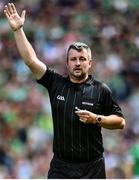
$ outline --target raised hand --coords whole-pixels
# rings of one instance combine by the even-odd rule
[[[20,17],[19,14],[18,14],[14,4],[12,3],[8,3],[8,5],[5,5],[4,14],[5,14],[10,25],[13,30],[15,31],[19,29],[23,26],[25,19],[25,15],[26,11],[24,9],[22,12]]]

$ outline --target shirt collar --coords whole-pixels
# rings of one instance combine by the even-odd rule
[[[88,77],[84,82],[80,83],[75,83],[71,82],[69,76],[66,77],[67,81],[73,84],[78,85],[85,84],[89,85],[93,84],[94,81],[94,77],[91,75],[88,76]]]

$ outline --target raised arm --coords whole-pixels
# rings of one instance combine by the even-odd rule
[[[23,59],[26,65],[30,68],[34,75],[36,79],[40,79],[44,74],[47,68],[45,64],[37,58],[37,56],[33,48],[27,39],[27,38],[23,30],[23,26],[25,21],[25,15],[26,11],[24,9],[22,12],[20,17],[19,14],[18,14],[14,4],[12,3],[7,3],[9,4],[5,6],[4,13],[6,16],[10,26],[12,28],[14,35],[17,47],[21,56]]]

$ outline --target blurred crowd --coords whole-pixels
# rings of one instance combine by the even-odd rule
[[[107,178],[125,179],[134,178],[139,178],[139,1],[137,0],[15,0],[11,1],[7,0],[0,0],[0,178],[14,178],[25,179],[46,178],[52,156],[52,149],[53,129],[50,104],[47,91],[41,86],[37,84],[30,71],[24,64],[17,50],[12,32],[3,13],[4,5],[10,2],[15,3],[19,13],[24,9],[27,11],[24,29],[30,42],[35,49],[39,58],[50,67],[60,73],[66,76],[66,49],[71,42],[80,41],[87,43],[91,48],[96,64],[95,71],[93,68],[90,73],[94,73],[95,78],[103,81],[108,84],[121,107],[127,122],[125,130],[102,130],[104,142]]]

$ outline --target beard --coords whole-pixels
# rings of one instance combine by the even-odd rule
[[[87,73],[82,71],[82,69],[76,70],[77,69],[73,70],[74,71],[70,72],[69,76],[70,74],[71,78],[73,78],[75,80],[80,81],[86,79],[86,77],[89,75]]]

